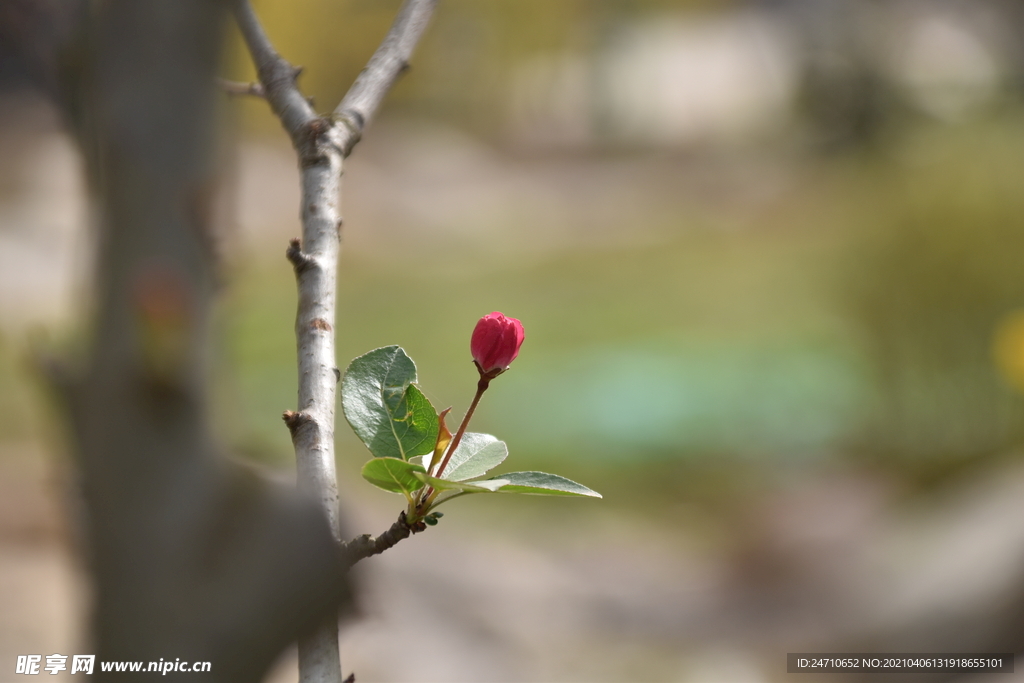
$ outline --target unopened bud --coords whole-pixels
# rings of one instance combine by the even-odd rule
[[[505,371],[517,356],[525,337],[524,328],[518,319],[506,317],[501,312],[494,312],[481,318],[474,329],[471,340],[471,352],[481,375],[491,378]]]

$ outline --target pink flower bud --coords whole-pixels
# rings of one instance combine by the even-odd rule
[[[474,360],[482,375],[494,377],[507,369],[518,354],[525,337],[524,328],[518,319],[505,317],[501,312],[494,312],[481,318],[474,329],[471,340],[471,350]]]

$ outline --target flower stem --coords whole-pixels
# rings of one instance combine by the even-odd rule
[[[491,378],[482,376],[478,382],[476,394],[456,433],[448,447],[446,453],[437,470],[431,475],[437,478],[442,478],[443,473],[454,452],[458,447],[479,402],[484,392],[488,388]],[[438,492],[429,486],[420,500],[422,501],[418,507],[425,511],[436,496]]]
[[[484,392],[488,388],[490,380],[486,378],[482,377],[478,382],[477,390],[473,400],[463,419],[458,430],[452,440],[444,458],[433,476],[441,479],[445,469],[453,454],[459,445],[478,404]]]

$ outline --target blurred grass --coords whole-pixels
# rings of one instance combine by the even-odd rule
[[[787,189],[768,200],[746,204],[727,194],[659,209],[638,204],[631,222],[660,236],[610,248],[581,244],[526,261],[459,243],[445,246],[446,259],[399,248],[390,256],[348,250],[343,254],[337,323],[339,364],[380,345],[400,343],[420,365],[421,386],[437,407],[461,416],[473,388],[466,341],[476,317],[496,309],[523,319],[528,333],[521,358],[487,395],[473,427],[509,440],[514,466],[567,471],[560,461],[597,478],[660,468],[663,480],[676,481],[670,471],[726,467],[785,467],[845,458],[868,462],[900,475],[926,478],[1014,450],[1024,435],[1021,400],[992,362],[993,335],[1005,317],[1024,305],[1024,283],[1016,256],[1024,251],[1024,193],[1018,191],[1024,136],[1020,110],[1009,106],[958,126],[894,116],[871,144],[833,156],[793,159],[794,151],[775,148],[779,175],[793,174]],[[438,16],[416,56],[417,79],[403,79],[389,99],[388,112],[444,121],[493,141],[500,138],[506,97],[497,89],[524,60],[565,50],[587,55],[605,40],[614,20],[680,8],[663,0],[602,4],[455,0]],[[290,443],[278,421],[281,410],[294,407],[293,286],[286,264],[276,259],[238,262],[226,311],[226,407],[233,441],[251,457],[270,463],[290,462]],[[325,107],[337,101],[389,25],[396,3],[307,2],[257,4],[277,46],[294,63],[310,66],[302,85]],[[262,102],[241,102],[249,128],[278,133]],[[340,423],[338,456],[362,463],[363,449]],[[513,233],[519,216],[497,214],[482,233]],[[236,43],[226,60],[242,79],[247,61]],[[699,154],[678,160],[681,168],[701,164]],[[723,4],[708,0],[684,3],[697,8]],[[336,25],[345,25],[346,41],[336,40]]]

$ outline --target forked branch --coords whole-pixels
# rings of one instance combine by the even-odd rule
[[[290,137],[299,157],[301,192],[302,240],[292,240],[286,254],[295,268],[298,291],[298,308],[295,327],[298,351],[298,411],[286,415],[296,453],[299,486],[315,492],[339,542],[338,498],[334,461],[334,413],[338,374],[334,344],[337,268],[342,223],[339,202],[342,165],[397,78],[405,70],[438,0],[406,0],[384,40],[331,117],[319,117],[297,86],[298,71],[274,49],[247,0],[235,0],[235,15],[257,70],[264,95]],[[341,683],[336,620],[299,643],[300,681]],[[418,530],[404,523],[404,516],[377,540],[365,535],[345,546],[343,569],[347,569],[359,559],[380,552]],[[301,422],[288,416],[301,416]]]

